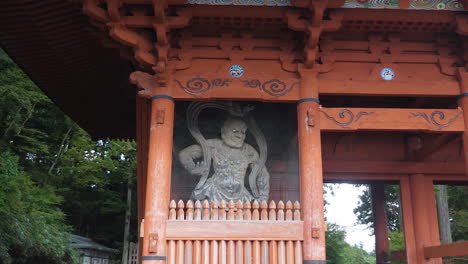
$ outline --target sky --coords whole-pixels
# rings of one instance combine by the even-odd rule
[[[325,197],[328,203],[326,206],[326,212],[327,222],[336,224],[342,227],[347,231],[346,240],[349,244],[354,245],[363,244],[364,250],[370,252],[374,250],[375,246],[375,239],[373,235],[371,236],[371,230],[365,225],[357,224],[357,217],[354,215],[353,210],[358,204],[359,198],[358,196],[365,190],[366,186],[356,187],[351,184],[329,184],[333,186],[334,195],[327,193]]]

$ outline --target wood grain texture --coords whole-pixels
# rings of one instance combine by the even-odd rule
[[[345,130],[352,131],[357,130],[402,131],[421,131],[454,132],[461,132],[465,130],[465,126],[462,111],[458,109],[404,109],[382,108],[320,108],[320,118],[321,130],[326,131],[340,131]]]
[[[436,258],[454,256],[468,256],[468,241],[462,241],[458,242],[447,244],[437,246],[427,247],[424,248],[424,254],[425,258]]]
[[[263,241],[272,240],[303,240],[303,221],[282,222],[262,221],[178,221],[168,220],[166,232],[167,239],[174,240],[223,240],[227,238],[235,240],[259,240]]]

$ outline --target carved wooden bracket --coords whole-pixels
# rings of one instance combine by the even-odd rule
[[[129,47],[133,50],[135,60],[144,68],[151,69],[157,74],[161,84],[166,83],[168,79],[167,72],[170,71],[169,62],[169,52],[170,34],[171,29],[182,28],[189,24],[191,17],[190,9],[178,8],[174,14],[168,15],[166,11],[168,7],[167,0],[154,0],[145,6],[132,4],[121,0],[106,0],[102,1],[94,0],[82,0],[83,4],[83,12],[89,16],[97,24],[99,28],[104,29],[117,42]]]
[[[331,71],[336,61],[345,62],[371,62],[376,64],[376,71],[371,73],[371,78],[380,80],[380,70],[384,67],[390,66],[393,70],[398,71],[398,64],[404,63],[407,64],[434,64],[438,65],[442,74],[445,75],[456,76],[457,65],[462,65],[462,60],[456,54],[458,47],[454,42],[454,38],[439,36],[435,37],[432,42],[421,45],[401,41],[401,35],[397,33],[390,33],[386,34],[380,33],[368,33],[367,47],[365,42],[355,42],[334,40],[332,34],[323,34],[321,38],[320,47],[321,51],[319,57],[321,62],[319,70],[322,74]],[[401,74],[397,73],[397,77]]]
[[[289,28],[296,31],[302,31],[306,33],[306,43],[304,51],[304,65],[308,68],[312,68],[316,61],[318,49],[318,43],[322,32],[330,32],[335,31],[341,28],[343,15],[341,10],[336,10],[330,11],[329,20],[324,20],[323,18],[325,10],[327,6],[327,0],[322,0],[318,1],[309,1],[307,6],[305,3],[307,1],[297,1],[298,6],[304,7],[308,7],[308,12],[301,10],[291,10],[286,13],[286,17]]]

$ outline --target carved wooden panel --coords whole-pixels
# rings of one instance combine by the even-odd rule
[[[390,130],[395,131],[399,130],[416,131],[430,131],[459,132],[464,131],[465,127],[463,119],[463,112],[459,109],[413,109],[357,108],[320,108],[320,114],[321,129],[330,131],[337,130]]]

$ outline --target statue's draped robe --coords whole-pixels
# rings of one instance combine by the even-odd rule
[[[227,146],[219,139],[210,139],[208,142],[212,156],[213,161],[212,162],[214,173],[205,183],[202,187],[194,190],[191,198],[199,200],[207,199],[211,201],[219,201],[223,200],[227,201],[231,200],[235,201],[239,200],[246,201],[252,201],[254,198],[244,185],[245,179],[249,165],[257,161],[258,159],[258,153],[253,147],[248,144],[244,143],[242,147],[238,149]]]

